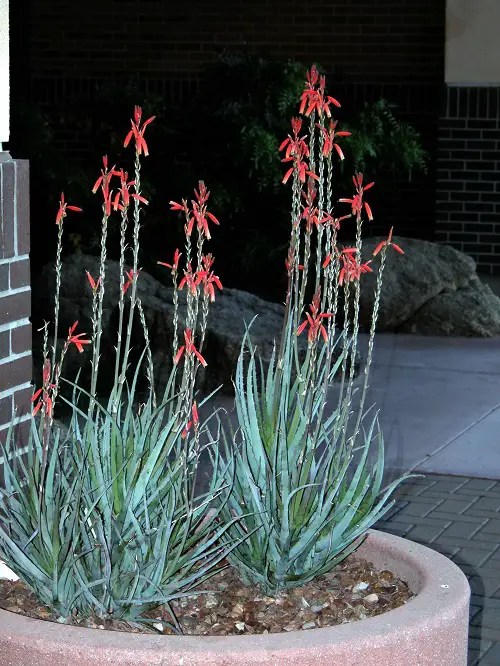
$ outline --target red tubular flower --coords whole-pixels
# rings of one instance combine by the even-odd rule
[[[181,211],[181,210],[186,214],[184,215],[188,216],[190,212],[186,200],[182,200],[182,205],[176,202],[172,201],[168,202],[171,206],[171,210],[176,210]]]
[[[45,412],[49,418],[52,416],[53,402],[50,396],[50,390],[56,387],[55,385],[50,383],[51,371],[51,364],[49,359],[45,359],[42,374],[42,387],[36,391],[32,397],[31,402],[34,402],[42,395],[32,413],[33,418],[43,405]]]
[[[352,214],[360,217],[364,206],[366,212],[369,220],[373,221],[373,216],[371,208],[367,202],[363,202],[363,195],[365,191],[374,186],[374,182],[369,183],[363,187],[363,174],[358,172],[353,178],[353,182],[356,189],[356,193],[352,199],[343,198],[338,200],[341,202],[351,203]]]
[[[88,271],[86,271],[86,274],[91,288],[94,292],[98,289],[100,285],[101,278],[100,275],[97,281],[98,282],[96,282]]]
[[[211,269],[214,262],[214,258],[210,253],[202,257],[203,270],[198,272],[197,285],[202,281],[204,289],[204,294],[206,297],[210,297],[211,302],[214,302],[215,296],[214,283],[220,291],[223,288],[221,283],[219,277],[215,275]]]
[[[203,281],[204,285],[204,292],[205,296],[209,296],[212,303],[215,299],[215,295],[214,284],[215,284],[219,290],[223,289],[222,285],[218,276],[214,275],[212,271],[210,274],[205,277]]]
[[[59,208],[58,212],[56,216],[56,223],[58,226],[67,215],[66,210],[70,210],[78,212],[82,212],[82,209],[78,207],[72,205],[68,205],[64,200],[64,193],[61,193],[61,196],[59,204]]]
[[[195,428],[195,432],[199,422],[199,418],[196,401],[194,401],[192,408],[192,420],[188,421],[188,422],[182,432],[181,436],[184,440],[187,436],[188,432],[194,423]]]
[[[385,240],[378,244],[378,245],[373,253],[373,256],[376,256],[384,246],[392,246],[399,254],[404,254],[404,251],[400,247],[400,246],[392,242],[392,237],[393,227],[391,227],[387,240]]]
[[[196,221],[198,230],[201,235],[202,232],[209,241],[211,237],[208,225],[207,217],[218,226],[220,224],[216,217],[211,213],[207,211],[206,203],[210,196],[210,193],[207,189],[203,181],[199,181],[199,191],[194,190],[196,201],[192,200],[192,216],[189,222],[186,234],[191,235],[194,222]]]
[[[115,171],[115,165],[108,171],[108,160],[107,156],[103,156],[103,163],[104,169],[101,169],[101,175],[96,181],[91,191],[95,194],[100,186],[103,196],[105,209],[105,213],[108,217],[111,213],[111,208],[113,204],[112,199],[113,191],[108,188],[112,177],[115,176],[121,176],[121,172]],[[115,209],[116,210],[118,206],[116,204]],[[116,196],[115,198],[115,205],[116,203]]]
[[[362,273],[373,272],[370,266],[371,260],[368,261],[363,264],[357,262],[355,258],[352,255],[357,253],[357,248],[343,248],[341,256],[344,266],[341,270],[339,276],[339,285],[341,285],[345,282],[351,282],[355,280],[359,280]]]
[[[136,154],[141,155],[143,151],[145,156],[149,156],[148,148],[144,138],[144,134],[146,127],[155,119],[155,115],[151,117],[143,123],[142,127],[140,126],[142,115],[142,110],[140,106],[135,106],[134,111],[134,118],[135,122],[131,120],[131,124],[132,128],[125,138],[124,147],[127,147],[133,136],[135,140]]]
[[[325,328],[321,321],[325,318],[333,317],[333,315],[329,313],[319,313],[321,296],[319,287],[313,298],[312,304],[310,306],[311,314],[306,313],[306,320],[299,327],[297,331],[297,335],[300,335],[309,323],[308,340],[308,344],[313,344],[318,338],[321,333],[326,343],[328,340],[328,336]]]
[[[82,333],[75,335],[73,334],[78,324],[78,321],[75,321],[73,325],[69,329],[69,331],[66,343],[69,346],[72,342],[76,347],[81,354],[83,351],[83,345],[90,344],[92,340],[81,339],[86,333]]]
[[[176,273],[178,269],[179,260],[182,255],[179,253],[179,249],[176,249],[174,255],[174,259],[172,264],[167,263],[158,261],[157,264],[162,265],[166,267],[171,269],[172,274]]]
[[[123,211],[130,203],[130,199],[129,188],[135,185],[135,181],[127,182],[128,173],[121,169],[119,173],[120,178],[121,182],[121,186],[116,194],[114,199],[113,206],[114,210],[118,210]],[[119,202],[121,197],[121,205]]]
[[[352,134],[347,131],[335,131],[338,121],[330,122],[328,130],[317,123],[317,127],[321,130],[324,139],[323,152],[324,157],[329,157],[331,154],[334,147],[341,160],[344,160],[344,154],[340,147],[335,141],[335,137],[349,136]]]
[[[199,418],[196,401],[193,402],[192,413],[193,422],[196,426],[199,422]]]
[[[186,329],[184,333],[185,345],[181,346],[178,351],[174,359],[174,364],[177,365],[181,358],[184,353],[188,356],[194,354],[204,368],[207,366],[207,362],[195,347],[194,345],[192,331],[191,329]]]
[[[289,179],[295,168],[297,168],[301,182],[305,182],[305,176],[307,175],[316,180],[320,179],[308,169],[308,164],[303,158],[309,156],[309,151],[304,137],[299,137],[298,134],[300,132],[302,121],[297,118],[292,118],[293,137],[289,136],[280,146],[280,151],[287,147],[285,158],[280,161],[285,162],[294,162],[294,166],[287,171],[282,181],[284,185]]]
[[[135,274],[133,269],[129,270],[131,271],[125,271],[125,273],[128,278],[127,282],[123,285],[122,290],[122,294],[125,294],[130,285],[133,283],[134,277],[138,276],[140,271],[136,272]]]
[[[301,97],[301,105],[299,111],[302,115],[307,106],[305,113],[306,117],[310,116],[313,111],[316,111],[320,117],[324,113],[331,118],[331,112],[329,106],[331,103],[340,108],[340,103],[334,98],[327,95],[325,101],[325,76],[319,76],[315,66],[307,76],[306,87]],[[319,78],[319,84],[316,88],[316,86]]]
[[[293,137],[289,135],[282,143],[279,148],[281,152],[286,146],[286,152],[285,156],[286,158],[303,155],[307,157],[309,156],[309,150],[305,141],[306,135],[302,137],[298,136],[302,126],[302,120],[299,118],[292,118],[291,124],[292,124]]]
[[[184,276],[179,284],[179,290],[182,290],[186,284],[189,288],[193,296],[197,296],[197,287],[201,281],[200,272],[196,273],[193,273],[192,266],[189,262],[187,268],[184,272]]]

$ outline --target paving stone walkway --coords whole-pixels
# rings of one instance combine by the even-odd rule
[[[375,527],[418,542],[442,553],[454,561],[462,570],[470,581],[471,589],[469,652],[469,666],[500,666],[500,481],[494,481],[460,476],[428,475],[424,478],[414,479],[402,485],[395,495],[397,499],[395,506]]]

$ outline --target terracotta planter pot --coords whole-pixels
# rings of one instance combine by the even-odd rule
[[[427,548],[404,539],[372,530],[358,553],[379,568],[387,568],[407,582],[418,596],[406,605],[377,617],[333,627],[281,634],[227,637],[202,637],[152,636],[72,627],[28,618],[0,610],[0,663],[5,666],[91,666],[103,664],[121,666],[294,666],[467,666],[468,611],[470,590],[467,580],[458,567],[445,557]]]

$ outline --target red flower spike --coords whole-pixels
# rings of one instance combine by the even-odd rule
[[[391,227],[387,240],[385,240],[378,244],[373,253],[373,256],[376,256],[384,246],[392,246],[399,254],[404,254],[404,252],[398,244],[392,243],[392,237],[393,227]]]
[[[189,430],[190,430],[192,423],[192,421],[189,421],[186,426],[183,430],[181,434],[181,438],[184,439],[186,438]]]
[[[371,221],[373,220],[373,216],[371,208],[367,202],[364,202],[364,207],[368,217],[369,221]]]
[[[125,273],[128,278],[127,282],[123,285],[122,290],[122,294],[125,294],[130,285],[133,283],[134,277],[138,277],[140,271],[139,270],[136,274],[132,268],[129,272],[125,271]]]
[[[196,426],[199,422],[199,418],[196,401],[193,402],[192,413],[193,422]]]
[[[194,346],[193,338],[191,329],[186,329],[184,333],[185,345],[181,346],[178,351],[174,359],[174,364],[177,365],[181,358],[184,353],[188,356],[194,354],[197,358],[203,367],[207,367],[207,363],[203,357]]]
[[[297,335],[300,335],[309,323],[308,340],[308,344],[313,344],[321,334],[326,343],[328,340],[328,336],[325,328],[321,321],[325,318],[333,317],[333,315],[329,313],[319,313],[321,297],[320,290],[319,288],[315,294],[311,305],[310,306],[311,314],[306,313],[306,320],[301,324],[297,330]]]
[[[80,353],[83,352],[83,345],[91,344],[91,340],[81,339],[86,333],[81,333],[73,336],[73,334],[78,324],[77,320],[69,329],[69,331],[66,344],[68,345],[74,343]]]
[[[90,285],[92,290],[95,291],[99,288],[101,279],[100,275],[97,281],[98,282],[96,282],[88,271],[86,271],[86,274]]]
[[[132,128],[127,135],[124,142],[124,147],[127,147],[133,136],[135,140],[136,152],[140,156],[143,151],[145,156],[149,156],[148,148],[145,140],[144,139],[144,132],[148,124],[150,124],[155,119],[155,115],[151,117],[143,123],[142,127],[140,126],[142,115],[142,109],[138,106],[134,106],[134,118],[135,122],[131,120],[131,124]]]
[[[71,210],[77,212],[82,212],[82,208],[66,204],[64,198],[64,193],[61,193],[61,196],[59,204],[59,208],[58,212],[56,216],[56,223],[58,226],[67,215],[66,210]]]
[[[171,269],[173,275],[178,269],[179,260],[182,255],[179,253],[179,249],[176,249],[174,255],[174,259],[172,264],[167,263],[158,261],[157,264],[162,265],[166,267]]]

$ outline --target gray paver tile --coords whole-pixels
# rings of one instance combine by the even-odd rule
[[[475,576],[480,576],[486,578],[498,578],[500,582],[500,569],[497,561],[490,565],[491,560],[489,560],[480,567],[464,564],[460,564],[460,567],[466,575]]]
[[[492,490],[493,491],[479,491],[475,489],[469,489],[465,486],[460,488],[453,492],[453,495],[460,497],[473,497],[480,498],[485,495],[489,497],[498,498],[500,497],[500,492]]]
[[[419,516],[426,517],[428,513],[435,509],[438,503],[437,502],[427,501],[420,503],[415,502],[411,502],[397,513],[398,517],[401,516]]]
[[[494,577],[472,576],[469,580],[471,591],[474,594],[482,596],[492,596],[500,587],[500,576]],[[500,609],[496,610],[500,613]]]
[[[445,493],[438,495],[436,492],[436,496],[426,492],[418,496],[407,496],[409,497],[402,496],[399,501],[405,501],[406,505],[414,504],[415,505],[432,504],[436,506],[442,501],[446,500],[450,497],[449,493]]]
[[[468,479],[466,484],[463,488],[472,489],[486,491],[494,488],[497,486],[497,482],[487,479]]]
[[[481,531],[484,532],[497,534],[500,540],[500,519],[490,519],[483,527]]]
[[[457,564],[466,564],[480,567],[483,562],[488,559],[489,555],[487,551],[475,549],[476,548],[461,548],[459,552],[454,554],[452,557],[453,561]]]
[[[442,519],[436,518],[425,517],[417,516],[409,516],[408,521],[404,521],[398,520],[398,516],[396,516],[389,522],[397,522],[401,523],[405,522],[410,523],[411,521],[411,526],[424,525],[432,527],[440,527],[444,529],[453,523],[451,520],[446,521]]]
[[[425,491],[427,487],[422,485],[413,484],[407,483],[409,484],[405,484],[398,494],[398,496],[405,497],[410,497],[412,498],[421,494]]]
[[[442,543],[448,545],[455,545],[462,548],[474,548],[484,553],[489,552],[491,555],[496,549],[498,545],[485,541],[476,541],[473,539],[467,539],[456,537],[452,537],[448,538],[444,533],[435,540],[439,543]]]
[[[373,527],[382,531],[392,532],[406,536],[409,531],[414,527],[414,525],[394,520],[388,521],[380,521]]]
[[[438,507],[441,512],[447,512],[455,514],[460,514],[466,511],[473,504],[473,500],[463,500],[458,498],[456,499],[449,499],[445,501]]]
[[[477,509],[473,506],[462,515],[467,516],[485,518],[498,519],[500,514],[496,511],[490,511],[479,509]]]
[[[481,525],[475,525],[469,522],[462,522],[458,521],[452,523],[449,527],[445,528],[442,536],[446,538],[452,538],[457,537],[463,539],[470,539],[477,531],[481,529]]]
[[[473,619],[471,623],[472,626],[480,626],[492,628],[500,628],[500,609],[483,608]]]
[[[478,510],[493,511],[497,512],[500,511],[500,497],[493,497],[489,495],[488,496],[482,497],[474,503],[474,510]]]
[[[476,615],[482,611],[482,609],[480,606],[476,606],[470,605],[469,608],[469,619],[472,620]]]
[[[462,477],[456,477],[449,480],[441,480],[432,486],[432,493],[437,492],[452,493],[465,486],[467,482],[467,479]]]
[[[492,642],[476,638],[469,638],[468,644],[470,650],[478,651],[479,655],[483,655],[492,645]]]
[[[500,627],[493,628],[487,627],[479,627],[471,625],[469,631],[469,635],[473,638],[481,638],[489,641],[496,642],[500,642]]]
[[[482,517],[475,516],[464,514],[459,515],[440,511],[439,506],[435,511],[431,512],[427,517],[432,518],[455,521],[460,519],[460,522],[470,522],[479,525],[483,523]]]
[[[461,548],[454,546],[449,546],[441,545],[434,542],[430,547],[434,550],[444,555],[449,558],[451,558],[459,552]]]
[[[413,527],[407,535],[407,538],[411,540],[429,544],[435,540],[443,531],[443,527],[430,526],[426,525],[419,525],[414,527]]]
[[[478,662],[478,666],[499,666],[500,662],[500,643],[496,643],[482,656]]]
[[[483,606],[486,608],[495,608],[500,609],[500,600],[495,598],[484,598],[473,594],[471,597],[471,604],[478,606]]]
[[[489,542],[493,544],[497,544],[500,543],[500,534],[490,533],[486,532],[482,529],[474,535],[473,538],[474,541],[482,541]]]

